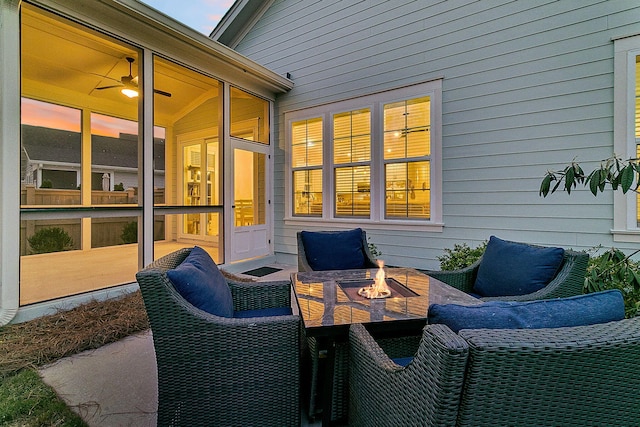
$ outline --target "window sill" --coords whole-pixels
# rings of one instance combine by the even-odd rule
[[[613,241],[615,242],[638,243],[640,243],[640,229],[635,230],[611,230],[613,237]]]
[[[439,233],[443,232],[444,224],[440,223],[402,220],[393,221],[389,220],[385,221],[376,221],[361,219],[345,219],[341,218],[329,219],[308,217],[310,218],[292,217],[288,217],[284,219],[285,225],[301,226],[350,227],[356,228],[357,227],[365,228],[368,230],[397,230],[399,231],[406,230],[414,232],[421,231]]]

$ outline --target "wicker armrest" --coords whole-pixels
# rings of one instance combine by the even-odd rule
[[[448,271],[444,270],[440,271],[432,270],[418,270],[428,275],[462,291],[468,293],[472,292],[478,269],[480,264],[480,260],[478,260],[471,265],[463,269]]]
[[[235,311],[250,310],[291,306],[291,281],[253,282],[235,282],[231,280],[227,280],[231,290],[233,298]]]
[[[456,419],[468,353],[468,347],[465,341],[443,325],[430,325],[425,328],[417,351],[411,364],[404,368],[394,363],[362,325],[357,324],[350,327],[350,341],[349,385],[350,393],[350,426],[383,426],[416,425],[454,426]],[[377,399],[376,396],[384,396],[384,401]]]

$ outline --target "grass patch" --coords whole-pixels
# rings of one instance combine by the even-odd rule
[[[86,426],[85,422],[59,399],[54,390],[44,383],[36,372],[30,369],[24,369],[18,373],[3,379],[0,383],[0,426],[31,427],[48,426],[81,427]]]

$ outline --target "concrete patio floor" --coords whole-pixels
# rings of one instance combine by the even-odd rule
[[[156,363],[151,331],[146,331],[111,344],[62,359],[39,370],[41,376],[45,382],[54,388],[60,397],[92,427],[156,427],[157,395],[157,378]],[[269,275],[258,278],[259,281],[288,280],[291,272],[297,271],[294,266],[275,264],[270,266],[283,269]],[[304,412],[301,417],[301,426],[313,426],[321,423],[309,424]]]

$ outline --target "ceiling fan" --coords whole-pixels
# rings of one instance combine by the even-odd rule
[[[96,90],[101,90],[122,87],[122,93],[130,98],[138,96],[138,76],[134,77],[132,75],[132,65],[135,59],[131,57],[126,57],[126,59],[129,63],[129,75],[125,76],[122,76],[120,80],[115,80],[120,84],[100,87],[97,87]],[[172,94],[168,92],[156,89],[154,89],[154,93],[168,97],[172,97]],[[112,79],[108,77],[102,76],[110,79]]]

